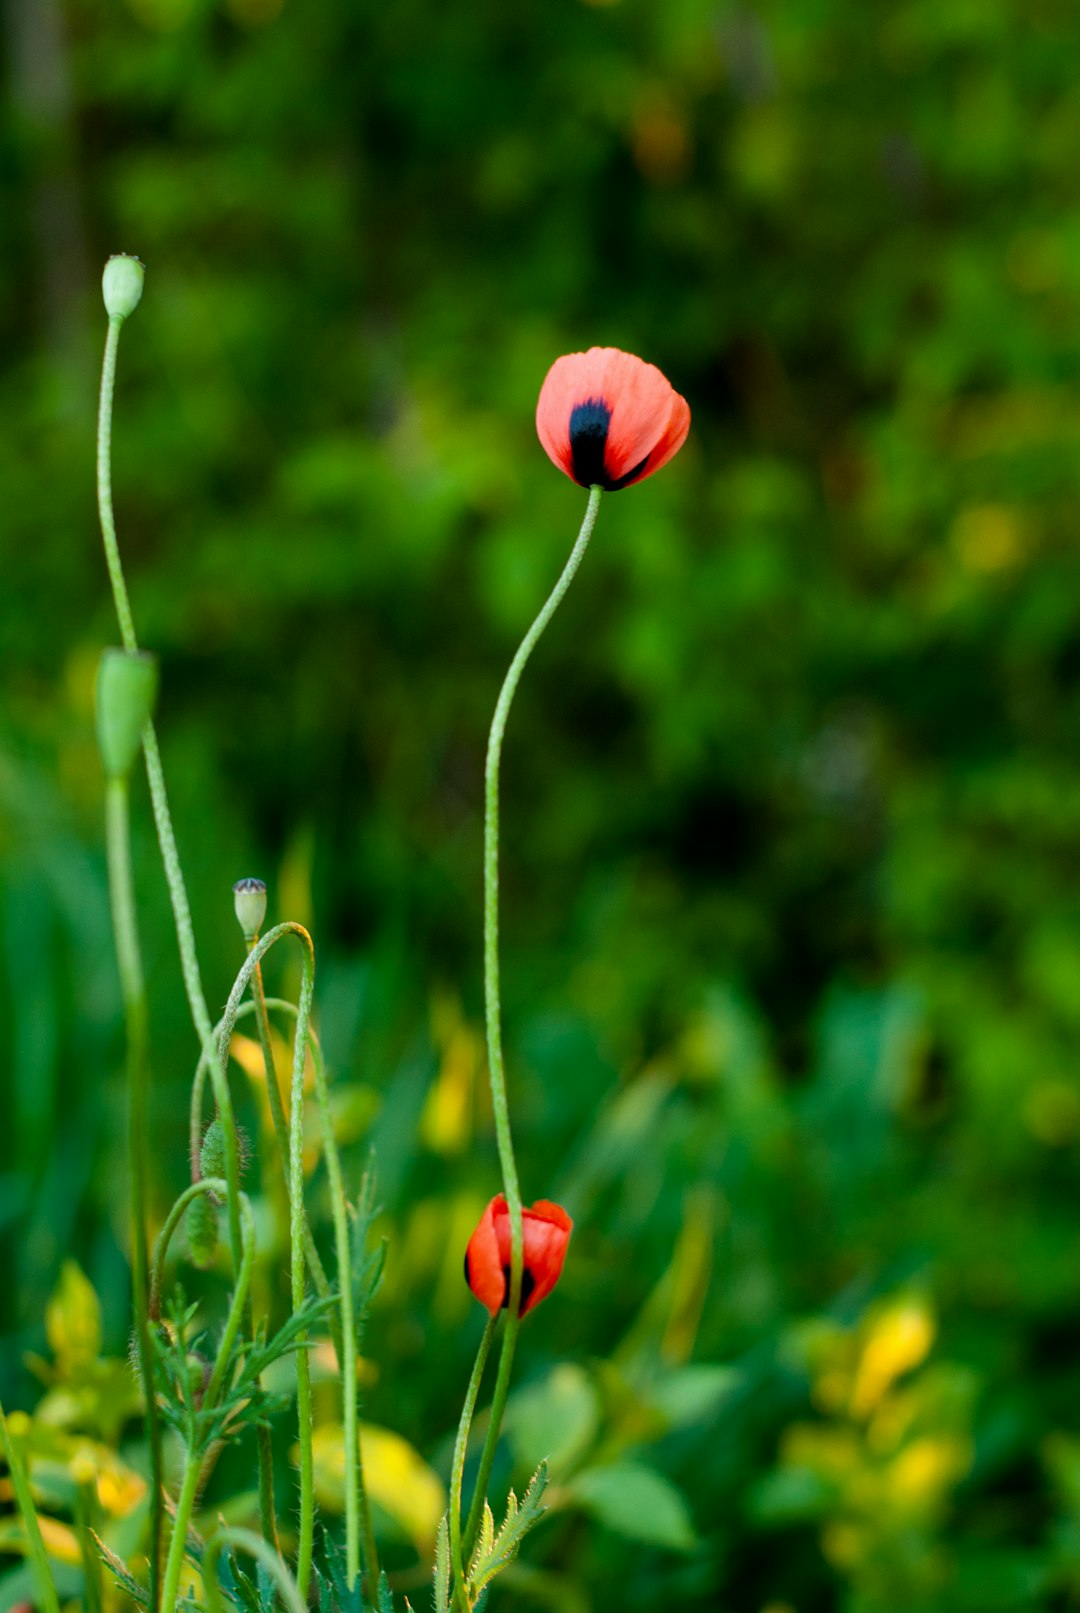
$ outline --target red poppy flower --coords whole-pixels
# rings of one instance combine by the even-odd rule
[[[584,488],[597,484],[609,491],[619,490],[655,472],[670,460],[686,440],[690,423],[690,408],[658,368],[632,355],[613,348],[593,348],[586,352],[566,355],[557,359],[547,374],[538,399],[536,421],[539,438],[551,461]]]
[[[543,1200],[522,1211],[523,1233],[523,1266],[520,1312],[522,1317],[552,1291],[561,1273],[573,1225],[571,1218],[558,1204]],[[490,1202],[468,1244],[465,1257],[465,1277],[472,1291],[493,1316],[508,1303],[511,1268],[511,1239],[510,1218],[506,1198],[500,1194]]]

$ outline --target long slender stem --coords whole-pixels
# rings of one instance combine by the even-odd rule
[[[499,773],[504,734],[512,701],[527,661],[562,600],[580,564],[594,529],[602,488],[592,486],[580,532],[562,574],[522,642],[505,677],[496,706],[488,741],[485,777],[484,920],[484,983],[489,1072],[501,1171],[511,1222],[513,1285],[520,1291],[522,1229],[520,1192],[510,1126],[502,1044],[499,955]]]
[[[132,1276],[137,1348],[145,1400],[150,1472],[150,1541],[148,1554],[151,1609],[157,1607],[162,1521],[162,1464],[161,1431],[154,1385],[148,1314],[147,1169],[148,1035],[147,1003],[136,919],[130,849],[128,782],[118,777],[106,781],[106,839],[112,919],[126,1025],[127,1061],[129,1185],[132,1238]]]
[[[465,1565],[462,1549],[461,1510],[464,1469],[470,1432],[480,1385],[497,1323],[497,1317],[489,1316],[480,1343],[467,1390],[456,1437],[452,1462],[449,1501],[449,1517],[451,1562],[454,1578],[454,1600],[467,1613],[468,1605],[465,1587]]]
[[[309,941],[303,952],[303,970],[296,1028],[290,1098],[290,1140],[289,1167],[291,1300],[294,1313],[304,1304],[305,1292],[303,1141],[304,1079],[307,1047],[307,1025],[312,1005],[314,985],[313,950]],[[298,1339],[297,1368],[297,1403],[300,1461],[300,1509],[296,1580],[301,1597],[306,1600],[311,1573],[314,1527],[313,1425],[309,1361],[303,1336]],[[258,965],[258,947],[251,952],[252,970]]]
[[[27,1536],[27,1547],[35,1582],[36,1593],[44,1613],[60,1613],[59,1602],[42,1535],[25,1466],[21,1454],[12,1440],[2,1406],[0,1406],[0,1445],[7,1463],[17,1505]]]
[[[161,1608],[163,1613],[173,1613],[177,1605],[180,1577],[186,1552],[187,1536],[197,1494],[201,1469],[200,1462],[189,1449],[186,1454],[184,1473],[176,1506],[173,1532],[163,1580]]]
[[[498,943],[499,935],[499,774],[503,740],[509,712],[523,669],[569,587],[585,553],[595,525],[602,489],[597,484],[590,488],[587,506],[577,539],[557,583],[524,638],[505,677],[496,706],[489,737],[485,779],[484,918],[484,981],[489,1073],[501,1171],[510,1220],[511,1262],[507,1325],[504,1331],[495,1394],[466,1535],[467,1550],[475,1533],[499,1435],[518,1330],[522,1271],[522,1205],[511,1133],[502,1046],[500,984]]]
[[[218,1396],[246,1310],[255,1253],[255,1221],[247,1195],[240,1194],[243,1223],[243,1253],[227,1318],[214,1366],[203,1395],[203,1408],[211,1408]],[[190,1447],[187,1452],[184,1476],[176,1508],[174,1527],[163,1581],[161,1605],[162,1613],[170,1613],[176,1606],[179,1579],[186,1547],[187,1533],[197,1493],[202,1464]],[[219,1193],[228,1186],[222,1178],[204,1178],[184,1191],[171,1208],[156,1242],[151,1280],[154,1294],[160,1295],[165,1260],[171,1239],[188,1205],[201,1193]]]
[[[374,1588],[378,1578],[378,1557],[363,1471],[356,1392],[357,1340],[353,1301],[347,1205],[339,1156],[333,1130],[325,1068],[322,1057],[313,1052],[316,1092],[323,1123],[323,1142],[330,1186],[340,1293],[341,1338],[338,1358],[342,1376],[346,1514],[346,1563],[350,1585],[359,1571],[359,1542],[362,1537],[369,1587]],[[303,1302],[303,1241],[305,1226],[302,1167],[302,1116],[303,1080],[314,979],[314,949],[309,933],[299,924],[287,920],[254,942],[231,990],[218,1033],[222,1057],[228,1048],[245,992],[268,951],[281,940],[293,935],[301,945],[303,974],[295,1037],[289,1123],[289,1184],[293,1307]],[[302,1571],[304,1547],[305,1439],[302,1388],[298,1377],[298,1410],[301,1420],[301,1538],[296,1579],[306,1593],[306,1580]],[[306,1364],[301,1356],[298,1366],[302,1373]]]
[[[157,833],[172,907],[186,994],[199,1043],[205,1048],[212,1036],[212,1027],[202,986],[188,898],[176,844],[156,733],[151,720],[143,730],[143,747]],[[97,490],[99,515],[107,566],[124,648],[134,654],[138,646],[116,533],[111,487],[111,435],[117,354],[122,318],[110,318],[102,369],[97,438]],[[216,1054],[211,1063],[211,1077],[224,1132],[229,1234],[234,1269],[239,1267],[243,1254],[238,1202],[240,1171],[239,1146],[223,1062]],[[265,1537],[277,1549],[277,1532],[272,1503],[273,1493],[272,1450],[269,1431],[261,1426],[257,1432],[261,1521]]]
[[[264,991],[261,968],[257,963],[251,974],[250,985],[260,1044],[263,1057],[268,1100],[281,1163],[287,1201],[289,1197],[289,1129],[281,1099],[274,1060],[267,1000]],[[329,1296],[330,1285],[316,1247],[305,1210],[304,1229],[305,1256],[317,1293],[324,1298]],[[314,1033],[309,1026],[308,1035],[316,1070],[324,1068]],[[336,1354],[341,1365],[341,1338],[331,1313],[331,1328]],[[249,943],[249,953],[259,939],[256,934]]]
[[[520,1319],[515,1311],[508,1311],[489,1419],[464,1536],[464,1550],[467,1558],[472,1552],[478,1533],[511,1380],[514,1351]],[[508,1345],[507,1334],[511,1335]]]
[[[97,441],[97,490],[100,521],[108,571],[124,648],[131,654],[138,649],[131,608],[122,567],[114,520],[111,485],[111,445],[113,400],[119,338],[123,323],[121,318],[111,317],[109,323],[101,375]]]

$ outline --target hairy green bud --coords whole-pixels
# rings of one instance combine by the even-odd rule
[[[192,1262],[199,1269],[206,1270],[213,1264],[217,1251],[219,1230],[217,1210],[206,1193],[202,1193],[188,1205],[185,1217],[185,1228],[189,1255]]]

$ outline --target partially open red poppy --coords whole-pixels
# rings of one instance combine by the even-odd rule
[[[560,1205],[544,1200],[522,1210],[523,1236],[523,1264],[520,1315],[525,1315],[552,1291],[561,1273],[573,1225],[571,1218]],[[472,1291],[494,1317],[508,1302],[511,1268],[511,1233],[508,1207],[504,1196],[500,1194],[490,1202],[468,1244],[465,1257],[465,1277]]]
[[[690,425],[690,408],[658,368],[632,355],[613,348],[594,348],[558,358],[547,374],[538,399],[536,421],[539,438],[550,459],[573,480],[587,488],[597,484],[609,491],[619,490],[652,474],[672,458],[685,441]]]

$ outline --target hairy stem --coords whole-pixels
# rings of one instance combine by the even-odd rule
[[[524,667],[562,600],[580,565],[595,525],[602,489],[597,484],[590,488],[587,506],[577,539],[557,583],[524,638],[505,677],[496,706],[489,737],[485,779],[484,910],[484,982],[489,1074],[500,1164],[509,1215],[511,1238],[511,1269],[507,1324],[503,1336],[495,1399],[485,1441],[466,1539],[466,1549],[474,1535],[499,1435],[518,1330],[522,1272],[522,1205],[511,1133],[502,1044],[500,982],[498,942],[499,938],[499,779],[502,748],[509,711]]]
[[[469,1613],[462,1546],[461,1513],[463,1479],[469,1436],[480,1385],[497,1323],[497,1317],[489,1316],[480,1343],[467,1390],[456,1437],[452,1461],[449,1503],[449,1521],[451,1562],[454,1578],[454,1600],[464,1613]]]
[[[203,991],[188,898],[177,849],[156,733],[151,720],[143,730],[143,746],[154,817],[174,918],[186,995],[200,1045],[205,1047],[212,1038],[212,1026]],[[112,500],[111,467],[112,418],[118,344],[122,320],[115,316],[110,319],[103,362],[97,433],[97,491],[99,516],[109,577],[124,648],[132,654],[138,646],[117,538]],[[211,1064],[211,1076],[224,1134],[229,1234],[234,1268],[238,1267],[243,1255],[238,1201],[240,1171],[238,1138],[222,1060],[216,1055]],[[257,1430],[261,1522],[266,1539],[277,1549],[277,1532],[273,1509],[272,1449],[268,1429]]]
[[[176,1506],[173,1532],[163,1580],[161,1608],[163,1613],[173,1613],[177,1606],[180,1577],[186,1551],[187,1536],[198,1490],[201,1467],[200,1461],[190,1449],[186,1452],[184,1473]]]
[[[162,1521],[162,1462],[161,1431],[155,1391],[149,1328],[148,1287],[147,1188],[148,1019],[145,986],[136,920],[130,850],[128,782],[123,778],[111,778],[106,784],[106,841],[112,920],[126,1026],[128,1115],[129,1209],[132,1231],[132,1275],[137,1351],[145,1399],[150,1471],[150,1538],[148,1554],[151,1608],[157,1607]]]
[[[324,1061],[313,1049],[316,1093],[323,1124],[323,1142],[331,1194],[331,1205],[339,1279],[340,1341],[338,1356],[342,1376],[345,1479],[347,1576],[351,1586],[358,1574],[361,1539],[370,1588],[374,1589],[378,1578],[378,1558],[362,1466],[356,1388],[357,1366],[357,1332],[353,1301],[347,1203],[333,1126]],[[303,1078],[309,1034],[309,1020],[314,984],[314,948],[308,932],[299,924],[287,920],[254,943],[233,985],[218,1032],[223,1057],[246,991],[267,952],[280,941],[293,935],[301,946],[303,974],[295,1037],[289,1123],[289,1188],[292,1261],[293,1308],[303,1302],[304,1246],[305,1218],[303,1200],[302,1149]],[[296,1579],[306,1593],[307,1583],[302,1571],[304,1547],[305,1434],[301,1433],[301,1538]],[[303,1425],[303,1406],[298,1383],[298,1407]]]

